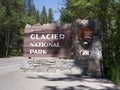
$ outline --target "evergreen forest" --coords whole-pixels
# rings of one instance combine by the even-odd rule
[[[114,81],[115,83],[120,84],[120,0],[61,0],[64,1],[60,4],[64,7],[58,10],[62,13],[61,14],[59,22],[62,23],[71,23],[78,18],[83,19],[97,19],[99,22],[100,27],[99,31],[101,35],[102,47],[103,58],[102,62],[104,67],[104,76]],[[33,0],[0,0],[0,57],[17,56],[21,56],[23,53],[23,43],[24,29],[26,24],[30,24],[32,25],[38,23],[43,24],[57,22],[55,21],[54,20],[54,15],[52,8],[51,8],[47,11],[45,6],[43,6],[42,11],[37,10],[33,2]]]

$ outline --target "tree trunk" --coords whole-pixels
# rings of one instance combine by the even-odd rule
[[[5,43],[6,47],[5,56],[8,56],[9,49],[10,41],[10,30],[6,31],[6,39]]]

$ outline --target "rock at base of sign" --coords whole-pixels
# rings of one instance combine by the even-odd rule
[[[42,59],[44,58],[31,58],[34,60],[31,60],[29,64],[29,68],[26,69],[26,73],[27,71],[30,72],[28,71],[37,72],[41,73],[39,72],[52,73],[56,73],[69,74],[73,74],[88,75],[92,76],[94,75],[98,76],[98,75],[100,76],[99,60],[93,61],[94,60],[89,61],[91,60],[77,60],[77,62],[74,61],[76,60],[70,59],[66,59],[52,58],[54,59],[46,58]]]
[[[100,64],[99,60],[93,60],[89,62],[89,69],[88,67],[89,74],[90,76],[94,76],[98,77],[102,75],[101,74]]]
[[[56,68],[49,68],[48,71],[48,73],[55,73],[56,72]]]
[[[74,66],[76,67],[73,67],[71,70],[73,75],[74,74],[82,74],[83,70],[82,68],[78,67]]]
[[[61,73],[63,72],[59,69],[56,69],[56,73]]]
[[[60,68],[61,67],[63,67],[61,66],[65,63],[64,62],[63,60],[57,60],[55,64],[56,64],[56,66]]]
[[[61,71],[63,72],[61,73],[68,74],[72,74],[72,71],[70,69],[66,69]]]
[[[44,58],[45,59],[37,58],[33,58],[33,60],[30,60],[29,66],[30,66],[28,69],[29,72],[29,69],[35,72],[42,72],[55,73],[59,73],[70,74],[74,73],[72,74],[80,74],[82,71],[81,72],[79,68],[79,71],[77,67],[75,67],[74,62],[74,60],[70,59],[64,59],[54,58],[56,59],[52,58],[54,59]],[[31,67],[32,65],[32,69],[30,69]],[[28,61],[29,63],[29,60]]]
[[[47,72],[49,67],[47,66],[38,66],[40,67],[36,67],[35,70],[35,71],[40,72]]]
[[[63,68],[68,69],[72,69],[70,68],[74,67],[74,65],[73,61],[68,61],[64,63],[62,67]]]

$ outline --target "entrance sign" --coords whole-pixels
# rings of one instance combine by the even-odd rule
[[[73,23],[74,33],[73,44],[75,48],[75,56],[76,54],[75,58],[82,60],[102,60],[102,46],[100,38],[99,27],[98,22],[95,20],[84,20],[78,19]]]
[[[55,24],[49,24],[45,25],[42,25],[44,26],[38,25],[28,26],[28,25],[26,26],[24,36],[24,56],[29,57],[70,57],[71,55],[71,25],[69,24],[65,24],[67,25],[62,26]]]

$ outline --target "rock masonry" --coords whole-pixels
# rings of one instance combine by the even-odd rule
[[[73,34],[74,38],[73,36],[74,53],[74,61],[76,66],[84,68],[83,69],[83,75],[88,75],[97,77],[98,76],[102,76],[102,63],[101,65],[102,59],[102,47],[100,39],[99,30],[99,24],[97,20],[87,20],[77,19],[73,24],[73,32],[74,36]],[[79,41],[78,36],[78,30],[79,30],[84,27],[89,27],[94,32],[93,37],[92,43],[90,47],[92,47],[88,50],[90,51],[90,55],[88,56],[81,56],[80,51],[83,50],[83,49]]]
[[[94,23],[90,22],[89,20],[85,20],[77,19],[73,24],[73,39],[72,37],[73,41],[74,49],[73,54],[73,58],[75,59],[67,59],[53,58],[49,57],[51,58],[42,58],[38,57],[34,58],[36,57],[30,59],[26,59],[28,63],[28,67],[23,69],[24,71],[37,72],[53,73],[57,73],[72,74],[79,74],[84,75],[93,76],[97,77],[102,76],[102,66],[101,62],[102,58],[102,51],[101,47],[102,47],[99,36],[95,36],[98,34],[99,30],[99,28],[97,24],[97,22],[95,26],[94,27]],[[83,27],[86,27],[86,25],[90,26],[90,28],[94,28],[94,32],[96,35],[95,34],[93,38],[93,42],[92,46],[93,44],[91,51],[91,56],[87,58],[88,57],[84,57],[80,56],[79,52],[82,48],[80,44],[79,45],[79,41],[77,35],[77,31]]]
[[[28,67],[23,69],[25,70],[23,71],[30,72],[36,72],[40,73],[38,72],[52,73],[56,73],[71,74],[82,74],[82,68],[78,67],[74,64],[74,60],[72,59],[67,59],[53,58],[30,58],[32,59],[27,58],[26,59],[28,63]]]
[[[100,77],[101,75],[101,71],[99,67],[100,67],[100,62],[99,64],[98,60],[93,61],[89,61],[85,60],[81,61],[81,60],[77,62],[75,60],[71,59],[67,59],[53,58],[42,58],[36,57],[38,58],[34,57],[34,58],[32,57],[31,59],[27,58],[24,59],[26,59],[28,63],[28,67],[23,68],[23,71],[26,72],[30,72],[45,73],[52,73],[56,74],[54,73],[60,74],[58,73],[63,74],[74,74],[85,75],[89,76]]]

